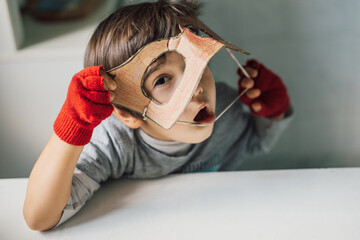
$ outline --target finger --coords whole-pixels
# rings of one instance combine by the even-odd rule
[[[259,89],[255,88],[248,90],[246,94],[247,97],[251,99],[254,99],[260,96],[261,95],[261,91]]]
[[[254,85],[254,81],[252,79],[244,78],[239,81],[241,81],[240,83],[241,87],[246,88],[252,88]]]
[[[251,78],[256,78],[258,74],[258,71],[256,69],[249,67],[244,67],[244,68]]]
[[[110,102],[114,100],[115,96],[115,94],[113,92],[109,91],[109,96]]]
[[[111,100],[111,96],[112,92],[108,91],[104,92],[100,91],[85,91],[82,93],[82,97],[88,101],[95,103],[102,104],[109,104]]]
[[[102,77],[98,75],[92,75],[84,78],[78,78],[78,83],[82,85],[82,87],[88,90],[93,91],[103,91],[103,84]]]
[[[259,102],[254,102],[256,103],[252,103],[251,106],[252,110],[257,113],[261,111],[262,109],[262,104]]]
[[[117,88],[117,84],[116,83],[105,71],[101,70],[100,73],[100,75],[104,77],[104,89],[108,91],[111,90],[115,90]]]
[[[88,122],[100,122],[107,117],[110,116],[113,110],[113,106],[110,104],[104,104],[94,103],[89,107],[91,107],[91,111],[85,111],[84,115],[82,117]]]

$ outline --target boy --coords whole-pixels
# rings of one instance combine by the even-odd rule
[[[28,188],[23,210],[25,219],[30,228],[36,230],[45,230],[61,224],[75,214],[100,186],[100,183],[110,178],[155,178],[174,173],[181,173],[236,170],[245,157],[268,151],[288,124],[289,96],[280,78],[255,60],[248,61],[246,69],[255,81],[240,75],[239,92],[246,88],[250,89],[241,98],[244,103],[249,106],[252,114],[244,112],[240,100],[215,124],[215,110],[222,110],[237,96],[237,92],[222,84],[216,86],[209,67],[205,68],[190,100],[177,122],[171,128],[166,129],[149,119],[129,108],[110,103],[116,98],[115,91],[122,87],[114,81],[118,76],[110,72],[110,76],[105,72],[125,62],[144,46],[159,39],[166,39],[179,35],[179,20],[185,18],[196,18],[200,6],[186,1],[169,2],[165,1],[123,7],[100,23],[89,42],[85,57],[85,69],[74,75],[70,84],[66,100],[54,124],[54,133],[38,159],[29,178]],[[151,63],[145,73],[144,92],[160,105],[168,102],[174,92],[172,88],[177,88],[177,81],[183,81],[182,75],[186,66],[182,55],[174,51],[169,51]],[[195,126],[180,124],[179,121],[201,124]]]

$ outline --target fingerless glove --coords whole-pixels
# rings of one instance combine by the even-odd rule
[[[256,78],[254,78],[254,88],[260,88],[261,94],[258,98],[252,99],[248,98],[245,93],[241,98],[243,103],[248,106],[255,102],[260,102],[262,106],[261,110],[258,112],[256,112],[250,107],[252,114],[269,118],[273,118],[279,116],[284,113],[289,107],[290,101],[286,87],[279,76],[274,73],[267,68],[256,60],[255,59],[247,61],[246,66],[257,70],[258,74]],[[239,68],[238,70],[238,74],[240,77],[238,84],[239,86],[239,94],[245,89],[241,85],[241,79],[244,77]]]
[[[68,89],[67,97],[54,124],[54,131],[61,140],[73,145],[85,145],[90,141],[93,130],[100,122],[110,116],[113,110],[113,107],[110,103],[110,96],[108,91],[104,90],[104,79],[100,74],[100,70],[103,70],[102,66],[95,66],[86,68],[73,76]]]

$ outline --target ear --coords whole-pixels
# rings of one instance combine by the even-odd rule
[[[120,120],[128,127],[134,129],[136,129],[142,126],[143,122],[143,120],[135,117],[128,112],[126,111],[124,111],[115,107],[114,110],[114,115]]]

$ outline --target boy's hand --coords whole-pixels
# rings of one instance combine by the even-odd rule
[[[251,88],[240,98],[245,105],[249,106],[251,111],[254,115],[261,116],[273,119],[281,119],[289,107],[290,102],[287,90],[280,77],[275,74],[256,60],[248,60],[244,68],[252,79],[246,78],[238,68],[238,74],[240,78],[238,82],[239,88],[239,94],[246,88]]]
[[[114,94],[110,90],[116,90],[116,84],[103,70],[102,66],[95,66],[86,68],[73,76],[72,80],[70,84],[65,102],[54,124],[54,131],[60,139],[70,144],[77,145],[85,145],[90,141],[93,130],[100,122],[110,116],[113,110],[113,106],[109,103],[114,98]]]

